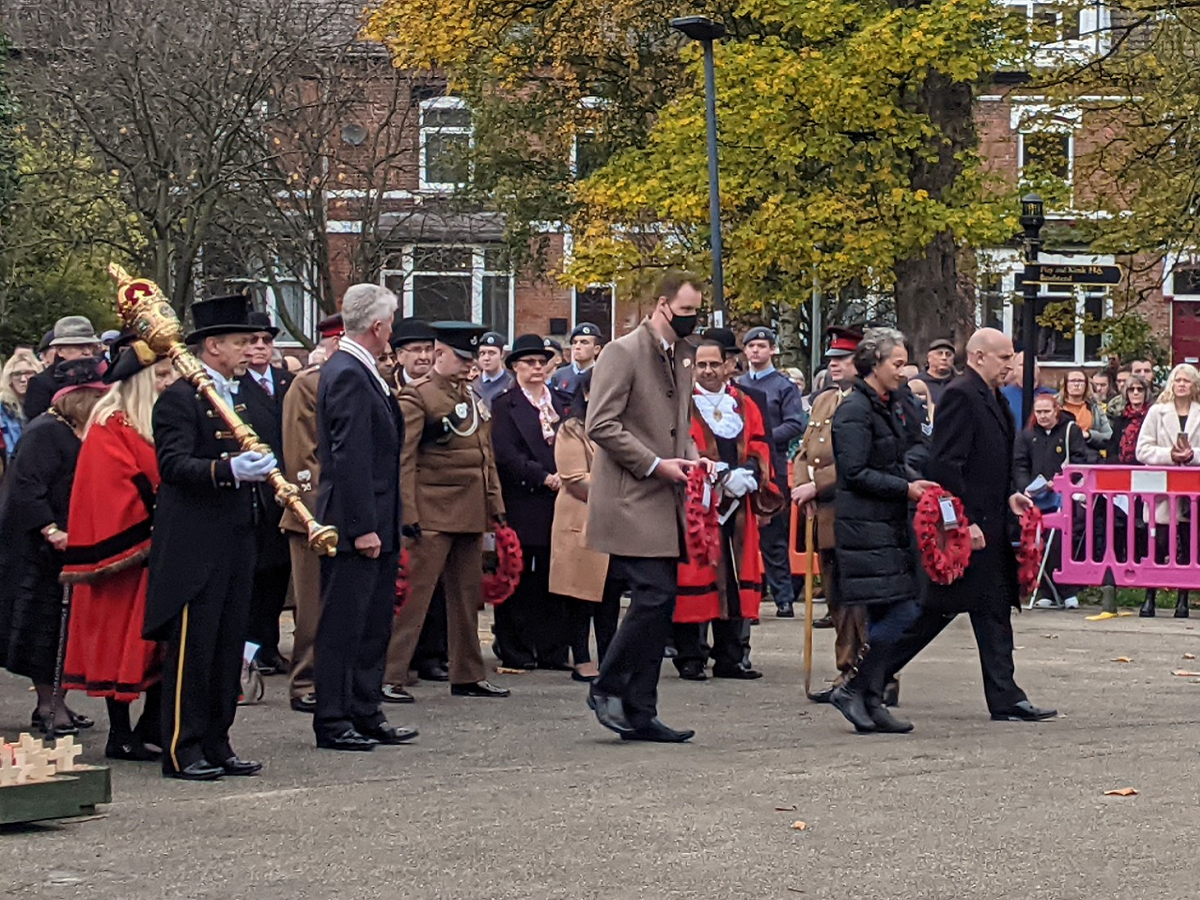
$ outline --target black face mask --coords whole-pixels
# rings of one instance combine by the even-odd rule
[[[694,313],[689,315],[677,315],[672,312],[672,316],[670,324],[678,339],[683,339],[693,334],[698,320],[698,314]]]

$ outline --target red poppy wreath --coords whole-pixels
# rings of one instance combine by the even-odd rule
[[[482,583],[482,593],[484,601],[496,605],[501,604],[511,596],[520,580],[523,569],[523,552],[516,533],[510,526],[502,526],[495,530],[497,566],[494,572],[485,571]]]
[[[712,495],[710,490],[710,504],[706,509],[704,501],[708,483],[706,470],[696,465],[689,474],[686,489],[685,514],[686,536],[686,546],[689,562],[703,566],[716,564],[720,557],[720,531],[716,503],[711,501]]]
[[[931,581],[940,585],[948,585],[962,577],[970,560],[971,552],[969,525],[960,499],[939,487],[931,487],[926,490],[918,502],[913,521],[914,531],[923,566]],[[959,527],[948,530],[942,527],[942,517],[940,503],[944,497],[952,504]]]
[[[1043,514],[1037,507],[1030,507],[1021,517],[1020,543],[1017,550],[1018,576],[1022,596],[1029,596],[1037,587],[1039,571],[1044,550]]]

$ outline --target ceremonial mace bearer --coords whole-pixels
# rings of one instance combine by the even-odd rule
[[[153,430],[162,483],[157,494],[144,637],[168,642],[168,653],[164,672],[162,758],[164,776],[198,781],[258,773],[262,764],[238,758],[228,739],[236,711],[255,560],[254,521],[256,506],[251,483],[267,481],[305,524],[311,549],[332,554],[336,546],[336,530],[318,524],[300,501],[298,489],[283,478],[269,449],[240,415],[245,407],[237,404],[238,376],[245,371],[249,335],[258,328],[249,321],[249,300],[243,295],[216,298],[193,304],[194,330],[183,341],[181,324],[155,284],[133,279],[115,265],[109,270],[118,281],[118,307],[129,328],[156,353],[168,356],[184,378],[163,392],[153,410]]]

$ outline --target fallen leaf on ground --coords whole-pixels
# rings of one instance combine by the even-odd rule
[[[516,668],[511,668],[498,666],[495,671],[499,674],[514,675],[520,675],[527,674],[528,670]]]
[[[1139,793],[1136,789],[1129,787],[1124,788],[1104,791],[1104,796],[1117,796],[1122,797],[1135,796]]]
[[[796,821],[790,826],[792,830],[803,831],[807,829],[807,823],[803,821]]]
[[[779,806],[775,807],[775,811],[797,811],[797,806],[793,805],[791,806]]]
[[[1122,657],[1113,658],[1112,662],[1123,663],[1129,663],[1134,660],[1131,658],[1122,656]]]
[[[1042,638],[1049,639],[1058,639],[1060,635],[1054,634],[1045,634]]]
[[[1200,672],[1191,671],[1183,670],[1175,670],[1172,674],[1178,677],[1200,677]]]
[[[1196,658],[1195,654],[1190,653],[1186,653],[1181,657],[1186,660],[1195,660]]]

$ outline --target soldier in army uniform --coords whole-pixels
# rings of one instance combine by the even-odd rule
[[[395,685],[405,684],[416,645],[435,586],[441,579],[447,601],[451,692],[453,696],[504,697],[511,692],[487,682],[478,635],[478,613],[481,601],[482,537],[503,522],[504,507],[493,455],[487,409],[474,395],[465,379],[484,329],[467,322],[437,322],[433,371],[406,386],[399,396],[407,435],[401,460],[403,530],[410,553],[408,596],[395,621],[385,680]]]

